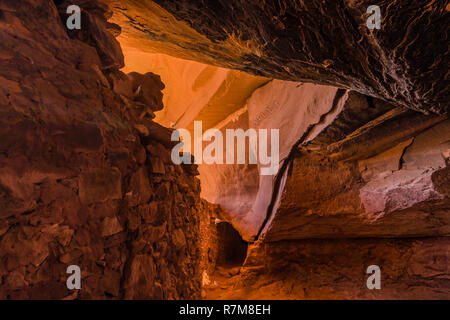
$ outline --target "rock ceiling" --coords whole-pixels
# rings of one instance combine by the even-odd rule
[[[366,26],[368,1],[360,0],[342,2],[317,0],[305,2],[291,0],[267,1],[165,0],[146,1],[128,0],[108,0],[115,13],[113,21],[121,25],[127,45],[137,47],[145,51],[160,52],[213,65],[245,71],[256,75],[294,81],[308,81],[350,89],[413,109],[436,113],[446,113],[448,106],[447,84],[441,80],[447,72],[448,47],[440,44],[448,39],[449,14],[444,1],[423,1],[412,4],[408,1],[380,1],[379,5],[385,9],[382,15],[382,29],[370,31]]]

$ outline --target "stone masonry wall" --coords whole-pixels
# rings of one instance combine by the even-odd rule
[[[116,38],[121,28],[106,21],[113,13],[105,4],[92,0],[69,1],[82,9],[81,30],[67,31],[66,24],[68,2],[41,0],[20,1],[1,0],[0,8],[0,299],[106,299],[164,299],[199,298],[201,281],[199,240],[198,236],[202,205],[199,197],[200,189],[196,168],[174,166],[170,160],[170,131],[152,122],[153,112],[162,108],[162,83],[157,75],[125,74],[119,71],[123,64],[123,56]],[[81,268],[82,290],[68,290],[66,285],[68,265],[77,265]]]

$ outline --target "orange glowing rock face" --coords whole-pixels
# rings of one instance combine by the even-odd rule
[[[280,159],[286,158],[297,139],[311,129],[304,143],[313,140],[338,117],[346,102],[346,93],[333,105],[337,89],[333,87],[260,78],[239,72],[211,66],[158,53],[144,53],[135,48],[124,45],[127,68],[137,68],[142,72],[150,71],[161,75],[166,85],[164,92],[164,110],[157,112],[155,121],[174,128],[185,128],[193,132],[193,121],[202,121],[204,131],[210,128],[218,128],[224,135],[226,129],[273,128],[280,128]],[[268,216],[268,208],[273,200],[273,177],[260,177],[258,165],[207,165],[203,163],[198,167],[202,188],[202,197],[213,203],[219,204],[228,212],[229,218],[245,239],[252,240],[261,230],[264,221]],[[375,191],[371,189],[374,182],[365,187],[361,186],[353,190],[354,196],[347,195],[346,205],[340,209],[319,209],[331,212],[347,212],[347,214],[360,214],[360,205],[367,216],[373,216],[372,208],[384,206],[386,201],[373,196]],[[281,218],[266,221],[268,226],[275,224],[270,235],[273,239],[295,238],[296,232],[285,231],[284,222],[278,222]],[[353,94],[351,104],[363,106],[368,103],[357,100]],[[286,196],[281,208],[294,206]],[[315,210],[308,207],[306,216],[315,217]],[[359,169],[368,182],[372,180],[363,169],[360,165]],[[296,190],[296,182],[288,182],[288,190]],[[425,195],[422,199],[435,199],[433,195]],[[382,165],[375,156],[375,166]],[[386,119],[397,114],[394,110]],[[126,45],[128,39],[119,37]],[[324,203],[324,207],[337,205]],[[423,127],[430,126],[433,120]],[[289,191],[293,196],[296,191]],[[320,213],[321,217],[328,214]]]
[[[53,1],[20,2],[6,0],[1,2],[0,37],[5,45],[0,50],[0,102],[2,115],[0,122],[0,299],[200,299],[201,276],[199,270],[205,255],[200,250],[199,228],[202,220],[209,221],[210,205],[200,198],[200,186],[193,166],[175,167],[170,160],[170,131],[152,121],[151,113],[162,108],[162,90],[164,86],[157,75],[132,73],[130,77],[118,70],[123,64],[121,50],[106,21],[111,11],[96,1],[84,1],[83,13],[90,21],[79,33],[68,31],[63,23],[66,16],[64,2],[59,9]],[[81,270],[81,284],[72,286],[67,283],[71,270]]]
[[[135,47],[137,43],[123,35],[118,37],[124,51],[126,64],[124,71],[135,70],[143,73],[152,72],[160,75],[165,84],[164,95],[164,109],[156,114],[155,121],[169,127],[186,129],[193,133],[193,121],[201,121],[203,130],[214,128],[221,130],[224,135],[226,129],[281,129],[281,159],[286,157],[297,138],[331,106],[336,88],[275,80],[269,83],[269,79],[252,76],[242,72],[230,70],[172,57],[161,53],[146,53]],[[213,165],[201,164],[199,169],[202,186],[202,197],[214,203],[222,205],[229,213],[234,224],[246,239],[250,239],[256,235],[266,215],[272,192],[271,177],[260,177],[257,165]],[[315,102],[314,106],[307,107]]]
[[[167,127],[191,128],[194,120],[202,120],[205,130],[218,124],[234,112],[242,108],[251,94],[256,88],[270,80],[265,78],[252,76],[242,72],[206,65],[198,62],[185,60],[159,53],[152,53],[142,52],[139,48],[129,47],[122,43],[122,47],[125,53],[126,66],[122,71],[127,72],[136,71],[141,73],[152,72],[159,75],[166,86],[163,92],[164,110],[156,114],[155,121]],[[125,43],[126,39],[117,38]]]
[[[123,71],[137,70],[142,73],[151,72],[161,75],[161,79],[165,84],[163,101],[165,106],[163,110],[156,113],[155,121],[168,127],[177,128],[184,128],[193,133],[193,121],[202,121],[203,130],[216,127],[224,132],[226,128],[241,128],[245,130],[249,129],[249,122],[246,102],[257,88],[269,81],[268,79],[252,76],[245,73],[207,65],[200,63],[172,57],[164,54],[143,52],[136,48],[132,48],[122,44],[125,55],[126,66]],[[225,205],[236,223],[250,210],[258,188],[258,172],[256,166],[220,165],[219,166],[202,164],[199,168],[202,187],[202,197],[214,203]],[[236,183],[246,178],[246,186],[240,187]],[[126,43],[126,39],[118,39]],[[251,188],[250,181],[254,181]],[[251,179],[246,173],[250,173]]]

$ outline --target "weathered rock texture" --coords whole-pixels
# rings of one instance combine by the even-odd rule
[[[281,170],[276,177],[260,177],[259,166],[243,165],[203,165],[199,166],[204,198],[224,206],[228,218],[246,239],[260,239],[256,247],[261,259],[250,268],[248,261],[239,278],[242,282],[227,284],[224,296],[242,298],[447,298],[450,291],[448,281],[448,246],[450,201],[448,194],[449,133],[447,85],[445,81],[448,31],[449,12],[444,1],[432,1],[412,4],[406,1],[325,1],[170,1],[160,0],[148,1],[118,0],[112,2],[116,21],[123,26],[120,42],[130,51],[145,51],[149,54],[165,54],[198,62],[245,71],[258,76],[326,85],[322,86],[274,80],[252,90],[247,101],[243,105],[230,104],[228,109],[236,112],[226,115],[213,103],[205,106],[169,108],[161,119],[190,129],[194,120],[208,121],[222,119],[216,126],[221,130],[237,128],[280,128]],[[381,293],[366,290],[364,267],[374,263],[379,261],[387,281]],[[382,14],[381,30],[370,31],[366,25],[366,8],[372,4],[380,5]],[[208,76],[216,83],[218,73],[205,68],[198,80]],[[297,273],[283,273],[292,265],[305,266]],[[436,274],[428,272],[430,261],[439,261]],[[254,284],[246,275],[249,269],[255,270]],[[200,90],[194,96],[205,98],[208,90]],[[324,264],[336,271],[316,271]],[[275,291],[267,287],[265,282],[274,282]],[[424,251],[429,252],[424,260],[413,258],[421,256]],[[227,278],[231,274],[219,272],[219,278]],[[183,91],[192,94],[190,82]],[[217,289],[211,277],[207,285]],[[405,238],[399,242],[385,238]]]
[[[324,121],[313,122],[304,132],[287,157],[273,185],[274,193],[268,206],[266,219],[260,229],[257,242],[249,248],[246,261],[239,273],[218,271],[212,274],[211,282],[206,288],[205,297],[212,299],[448,299],[450,292],[449,269],[450,200],[448,195],[449,175],[450,125],[446,116],[427,116],[374,99],[350,91],[343,105],[328,123]],[[372,264],[381,267],[382,290],[369,290],[366,285],[368,275],[365,270]],[[334,112],[328,111],[320,118],[325,119]]]
[[[368,1],[273,1],[121,0],[26,1],[3,0],[0,4],[0,263],[0,298],[124,298],[128,299],[237,298],[448,298],[449,294],[449,130],[446,73],[448,12],[444,0],[412,4],[406,1],[379,1],[383,17],[381,30],[369,31],[365,24]],[[192,129],[193,120],[202,120],[206,128],[280,129],[280,170],[276,176],[260,176],[261,165],[173,166],[170,157],[172,131],[156,123],[155,119],[165,126]],[[213,279],[215,267],[228,264],[246,248],[234,231],[220,232],[225,222],[216,224],[216,218],[232,223],[246,240],[259,239],[248,251],[244,268],[221,273],[228,285],[223,293]],[[382,291],[370,291],[365,287],[366,267],[375,264],[382,268]],[[67,5],[78,4],[82,9],[82,29],[70,31],[65,28]],[[82,272],[82,291],[66,289],[66,267],[79,264]],[[204,198],[222,206],[226,211],[200,199],[200,172]],[[120,41],[130,55],[125,59],[117,39],[123,29]],[[127,73],[121,71],[125,61],[130,62]],[[214,288],[208,294],[200,288]],[[139,63],[138,58],[155,60]],[[178,58],[197,60],[188,63]]]
[[[419,238],[390,240],[382,239],[335,239],[286,241],[263,244],[250,248],[246,263],[239,274],[217,279],[219,283],[207,287],[206,296],[211,299],[448,299],[450,290],[448,250],[450,241],[448,237],[441,238]],[[367,274],[367,268],[372,265],[378,265],[381,270],[381,289],[369,290],[366,284],[371,273]]]
[[[175,166],[170,161],[170,131],[152,122],[153,112],[162,108],[162,84],[158,76],[134,74],[128,76],[118,70],[123,64],[123,56],[115,37],[121,29],[105,21],[113,12],[97,1],[69,1],[82,7],[82,30],[67,31],[65,27],[67,2],[36,0],[23,2],[5,0],[0,3],[0,269],[0,299],[32,298],[73,299],[137,298],[164,299],[199,298],[201,282],[200,266],[202,254],[198,237],[202,212],[210,210],[199,197],[200,185],[195,168]],[[66,267],[77,264],[81,269],[82,290],[71,291],[66,288]]]
[[[249,249],[246,262],[239,274],[225,277],[219,272],[211,278],[219,284],[207,286],[207,298],[237,299],[448,299],[450,293],[449,268],[450,200],[448,196],[449,130],[450,126],[446,117],[428,116],[406,110],[351,92],[341,112],[312,140],[305,139],[292,150],[277,180],[287,177],[278,187],[281,193],[268,208],[268,220],[261,230],[260,239]],[[369,290],[366,285],[368,275],[365,270],[371,265],[381,266],[382,290]]]
[[[230,128],[280,128],[281,160],[285,157],[303,133],[307,135],[302,143],[307,143],[328,126],[341,111],[347,95],[340,96],[341,103],[333,107],[335,87],[350,89],[389,101],[385,103],[378,99],[364,98],[349,103],[360,105],[342,115],[353,126],[349,132],[340,132],[343,121],[339,120],[328,130],[335,131],[334,140],[322,143],[323,147],[346,149],[334,163],[346,162],[351,152],[354,170],[347,164],[343,165],[360,185],[354,188],[355,197],[349,204],[341,197],[344,207],[336,210],[357,215],[362,211],[382,214],[384,205],[391,206],[392,201],[407,202],[390,211],[410,208],[414,201],[396,197],[402,192],[417,200],[441,197],[431,190],[430,170],[420,182],[416,181],[427,168],[404,168],[385,181],[385,172],[372,177],[372,167],[363,173],[366,159],[402,144],[436,122],[418,114],[408,113],[381,125],[377,135],[370,133],[351,139],[342,139],[370,123],[384,120],[377,118],[392,109],[401,106],[426,112],[446,114],[448,106],[445,76],[448,47],[436,40],[428,41],[430,35],[435,39],[447,39],[448,31],[438,26],[448,24],[448,12],[443,1],[410,4],[403,1],[370,3],[366,1],[337,2],[257,1],[148,1],[119,0],[110,2],[115,13],[114,20],[124,28],[119,40],[130,54],[129,61],[147,71],[161,70],[167,74],[174,74],[174,69],[188,81],[180,84],[180,77],[166,76],[168,84],[189,97],[185,104],[174,101],[178,94],[168,94],[172,101],[157,120],[167,125],[190,129],[194,120],[204,121],[204,131],[213,125],[223,131]],[[230,213],[230,219],[246,239],[251,239],[261,231],[260,226],[270,224],[267,219],[274,184],[273,178],[261,177],[258,166],[200,165],[202,196],[212,202],[219,204]],[[322,86],[275,80],[256,88],[251,86],[264,78],[244,80],[244,76],[235,77],[232,82],[223,80],[223,69],[201,66],[198,62],[242,70],[258,76],[326,84]],[[331,176],[324,171],[338,170],[317,159],[310,160],[312,165],[295,164],[296,171],[303,172],[290,180],[302,179],[306,189],[313,182],[312,176],[320,176],[314,166],[325,168],[320,179],[322,184]],[[382,9],[382,29],[370,31],[366,25],[366,8],[375,3]],[[448,132],[444,129],[440,149],[447,149]],[[245,103],[231,97],[238,96],[246,91],[248,99]],[[401,192],[394,185],[411,184],[415,186]],[[197,61],[182,63],[180,59],[169,58],[161,53]],[[335,172],[336,184],[341,184],[343,171]],[[394,127],[397,119],[403,119],[404,130]],[[378,151],[364,150],[369,144],[378,145]],[[296,189],[297,183],[291,183],[293,193],[302,193],[304,189]],[[291,206],[296,207],[300,198],[295,197]],[[403,150],[400,145],[396,157],[400,157]],[[446,209],[446,204],[441,202],[437,207]],[[294,223],[290,228],[294,231],[299,224]],[[318,200],[320,195],[309,189]],[[322,123],[308,128],[320,119]],[[322,152],[319,158],[328,159]],[[379,159],[371,159],[372,166]],[[317,188],[328,187],[319,183]],[[238,86],[240,91],[229,89]],[[297,238],[293,233],[288,238]],[[170,63],[170,67],[160,67]]]
[[[164,109],[155,113],[155,121],[167,127],[184,128],[192,129],[194,120],[202,120],[204,130],[214,127],[236,111],[242,108],[255,89],[270,81],[270,79],[254,76],[244,72],[217,67],[193,61],[185,60],[159,53],[152,53],[128,46],[127,37],[121,34],[117,39],[121,43],[125,56],[125,66],[123,70],[127,72],[136,71],[142,73],[152,72],[161,76],[161,80],[166,84],[163,97]]]
[[[351,92],[343,110],[330,125],[316,137],[293,151],[288,175],[278,208],[272,212],[273,219],[265,236],[266,241],[311,238],[377,237],[391,237],[446,236],[450,235],[450,200],[447,193],[444,180],[448,178],[448,151],[450,147],[450,123],[445,117],[427,116],[411,111],[405,111],[378,101],[369,102],[366,97]]]
[[[219,66],[242,70],[256,75],[294,81],[308,81],[350,89],[413,109],[436,113],[445,113],[448,109],[447,83],[443,80],[447,72],[448,40],[448,26],[450,17],[446,0],[413,2],[405,0],[391,1],[370,1],[366,0],[342,1],[251,0],[247,1],[227,0],[160,0],[148,1],[126,0],[111,0],[111,4],[117,14],[114,21],[122,26],[128,45],[148,51],[155,51]],[[365,12],[370,5],[379,5],[382,14],[381,29],[369,30],[366,24],[369,15]]]

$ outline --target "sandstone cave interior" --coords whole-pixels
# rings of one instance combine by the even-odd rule
[[[450,299],[449,247],[450,243],[450,124],[448,119],[449,7],[446,1],[398,1],[190,0],[0,0],[0,299],[237,299]],[[194,133],[195,122],[224,136],[227,130],[256,130],[261,143],[261,129],[278,132],[279,165],[273,175],[261,174],[262,163],[173,163],[173,133],[181,128]],[[71,290],[67,285],[67,267],[80,266],[82,290]],[[368,267],[374,265],[381,267],[381,290],[367,289]],[[381,28],[368,28],[368,4],[381,6]],[[71,4],[79,7],[80,29],[69,25],[73,12],[66,11]],[[188,157],[195,160],[194,150]]]

